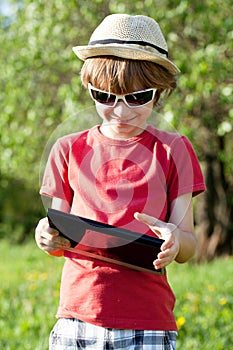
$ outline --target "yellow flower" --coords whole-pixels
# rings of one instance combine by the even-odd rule
[[[29,285],[29,289],[30,291],[34,291],[36,289],[36,285],[37,284],[33,283]]]
[[[222,297],[219,301],[220,306],[221,305],[223,305],[227,304],[227,299],[224,297]]]
[[[214,292],[215,291],[215,287],[212,285],[208,285],[208,288],[209,292]]]
[[[48,280],[48,276],[49,277],[47,272],[42,272],[44,273],[41,273],[39,277],[40,277],[40,279],[44,281],[44,280]]]
[[[178,330],[182,328],[181,327],[185,324],[186,320],[183,316],[182,316],[178,317],[178,319],[176,321],[178,329]]]

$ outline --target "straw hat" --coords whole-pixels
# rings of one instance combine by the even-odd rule
[[[168,50],[166,42],[158,24],[154,19],[142,15],[132,16],[125,14],[113,14],[106,17],[94,31],[87,46],[77,46],[73,47],[74,53],[82,60],[92,57],[108,55],[129,59],[138,60],[144,60],[154,62],[166,68],[173,74],[179,73],[178,67],[168,59]]]

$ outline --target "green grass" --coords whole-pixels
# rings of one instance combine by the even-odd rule
[[[227,259],[218,259],[208,264],[197,265],[189,264],[179,265],[175,263],[170,266],[168,272],[168,277],[175,293],[177,300],[175,310],[176,319],[179,329],[179,335],[177,343],[177,350],[192,350],[196,349],[201,350],[233,350],[233,258]]]
[[[1,261],[0,272],[0,349],[9,350],[47,350],[49,333],[56,320],[55,315],[59,298],[59,285],[63,259],[50,257],[38,249],[33,242],[23,246],[10,246],[4,241],[0,241],[0,248]],[[233,258],[215,260],[209,264],[198,265],[188,264],[181,265],[174,263],[168,268],[168,276],[177,298],[175,313],[179,329],[179,335],[177,343],[177,350],[222,350],[233,350],[233,324],[232,320],[233,310]]]
[[[29,244],[25,246],[10,246],[2,240],[0,243],[0,255],[1,255],[0,274],[0,349],[9,350],[48,350],[48,337],[50,330],[55,322],[55,315],[59,298],[59,283],[63,259],[51,257],[39,250],[34,243]]]

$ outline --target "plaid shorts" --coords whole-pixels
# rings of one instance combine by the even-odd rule
[[[106,328],[97,326],[75,319],[66,319],[62,318],[57,321],[50,335],[50,350],[79,350],[83,349],[104,350],[112,350],[116,349],[121,350],[175,350],[176,346],[176,340],[177,332],[173,331],[136,330],[130,330]]]

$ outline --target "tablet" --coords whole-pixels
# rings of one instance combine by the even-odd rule
[[[62,212],[61,211],[49,208],[47,213],[50,227],[54,228],[59,231],[60,234],[71,242],[71,248],[65,249],[67,250],[84,256],[103,261],[112,263],[136,270],[157,274],[164,274],[164,269],[155,270],[153,263],[160,251],[161,246],[164,241],[160,239],[136,232],[117,227],[74,215]]]

